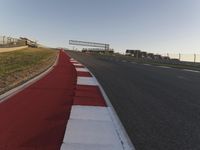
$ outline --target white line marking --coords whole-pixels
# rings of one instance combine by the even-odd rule
[[[142,65],[149,66],[153,66],[149,64],[144,64]]]
[[[115,129],[117,133],[122,145],[123,145],[123,150],[135,150],[135,148],[126,131],[117,114],[109,99],[101,85],[91,71],[90,72],[90,73],[96,80],[99,85],[100,90],[108,106],[108,107],[110,114],[111,117],[115,127]]]
[[[196,73],[200,73],[200,71],[187,69],[183,69],[183,71],[192,72]]]
[[[164,66],[158,66],[157,67],[161,68],[165,68],[168,69],[172,67]]]
[[[63,143],[61,147],[61,150],[66,150],[70,149],[77,150],[83,149],[92,150],[135,150],[135,149],[124,128],[107,96],[104,91],[102,87],[92,73],[89,70],[90,74],[94,77],[78,77],[77,80],[77,84],[86,85],[90,84],[90,83],[94,84],[95,83],[99,87],[104,98],[105,99],[108,106],[107,108],[109,113],[109,117],[111,118],[111,121],[108,120],[106,121],[100,119],[106,119],[106,115],[100,114],[102,110],[95,112],[89,112],[87,109],[81,110],[80,109],[74,113],[74,115],[71,113],[72,116],[70,118],[67,126],[65,135]],[[78,107],[77,105],[76,108]],[[87,106],[90,107],[92,106]],[[108,112],[103,112],[106,113]]]

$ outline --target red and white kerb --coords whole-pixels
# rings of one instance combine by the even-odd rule
[[[62,146],[61,145],[61,150],[122,150],[124,149],[121,141],[114,125],[113,120],[110,114],[110,110],[107,106],[99,87],[99,84],[95,77],[93,77],[89,70],[83,65],[77,61],[73,59],[70,60],[74,65],[77,72],[77,84],[71,112],[69,120],[67,124],[66,130]]]

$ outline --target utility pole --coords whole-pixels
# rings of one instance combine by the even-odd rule
[[[3,46],[5,43],[5,36],[3,36]]]
[[[196,54],[194,54],[194,63],[196,63]]]

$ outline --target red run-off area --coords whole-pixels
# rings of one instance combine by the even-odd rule
[[[94,86],[86,86],[76,85],[77,79],[77,73],[74,67],[70,61],[70,57],[63,51],[60,51],[57,65],[44,77],[28,87],[22,91],[18,93],[6,100],[0,103],[0,150],[59,150],[61,146],[63,139],[68,119],[69,119],[72,104],[73,105],[81,105],[104,106],[106,105],[104,100],[100,93],[99,88]],[[88,77],[92,76],[88,73],[84,72],[78,72],[78,76]]]

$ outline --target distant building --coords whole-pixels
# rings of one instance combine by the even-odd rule
[[[154,59],[161,60],[162,58],[162,56],[157,54],[155,56],[154,54]]]
[[[133,50],[127,49],[126,51],[126,55],[136,57],[134,58],[139,58],[139,59],[143,58],[155,60],[173,60],[169,58],[171,57],[166,56],[162,56],[157,54],[149,53],[139,50]]]
[[[132,56],[138,58],[146,58],[147,56],[147,52],[144,52],[140,50],[126,50],[126,55]]]
[[[170,60],[170,57],[168,56],[163,56],[162,58],[165,60]]]
[[[148,59],[154,59],[154,54],[152,53],[148,53],[147,56]]]
[[[29,39],[24,37],[20,37],[20,40],[25,42],[26,45],[30,47],[38,47],[38,45],[36,41],[33,41]]]

